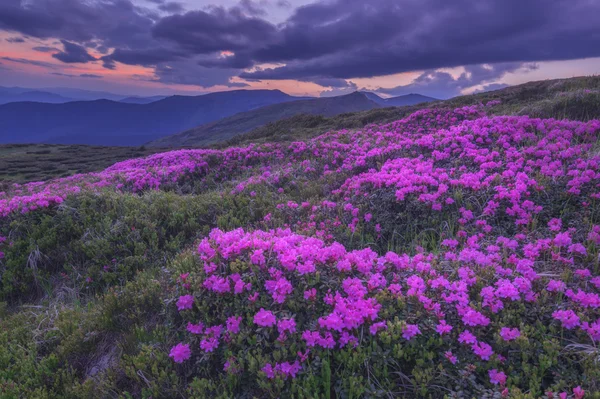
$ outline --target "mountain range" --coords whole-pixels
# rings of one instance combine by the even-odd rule
[[[0,87],[0,105],[15,102],[35,102],[59,104],[76,101],[92,101],[102,99],[130,103],[134,103],[145,104],[163,99],[167,96],[152,96],[148,97],[140,96],[126,96],[108,92],[98,91],[93,91],[60,87],[53,88],[35,89],[16,87]]]
[[[344,96],[320,98],[294,97],[277,90],[240,90],[192,96],[119,97],[117,101],[111,93],[82,91],[75,89],[54,89],[53,93],[25,91],[14,88],[0,88],[0,96],[20,96],[28,101],[6,103],[0,106],[0,143],[37,143],[136,146],[147,143],[151,146],[167,147],[184,146],[200,146],[227,139],[277,120],[301,114],[331,116],[349,112],[369,110],[375,108],[412,104],[434,100],[430,97],[411,95],[384,99],[373,93],[357,92]],[[72,101],[69,96],[89,97],[104,95],[113,98],[88,101]],[[44,102],[33,102],[36,97]]]

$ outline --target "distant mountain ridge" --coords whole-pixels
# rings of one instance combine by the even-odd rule
[[[150,142],[147,146],[161,147],[203,146],[230,139],[235,136],[245,133],[271,122],[302,114],[330,116],[351,112],[363,111],[381,107],[381,105],[371,100],[364,93],[356,92],[351,94],[337,97],[325,97],[301,100],[271,105],[238,114],[210,123]]]
[[[387,98],[383,98],[372,92],[363,91],[362,93],[366,95],[369,99],[381,105],[386,106],[406,106],[435,101],[439,101],[439,99],[418,94],[414,93],[409,94],[395,97]]]
[[[161,137],[179,132],[242,112],[248,111],[268,105],[297,100],[300,98],[288,95],[278,90],[239,90],[235,91],[211,93],[199,96],[173,96],[145,104],[134,104],[105,100],[69,102],[62,104],[57,104],[22,102],[0,105],[0,143],[50,143],[136,146]]]
[[[19,93],[8,93],[0,91],[0,105],[15,102],[30,102],[53,103],[53,104],[64,103],[76,100],[66,97],[53,93],[41,91],[31,91]]]
[[[56,104],[77,101],[94,101],[103,99],[108,100],[130,103],[144,104],[160,100],[168,97],[159,95],[155,96],[140,96],[122,95],[108,92],[56,87],[57,88],[50,88],[36,89],[17,87],[0,87],[0,105],[15,102],[34,102],[51,103]]]

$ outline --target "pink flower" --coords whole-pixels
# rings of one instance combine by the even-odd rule
[[[200,344],[201,349],[202,349],[206,352],[213,352],[219,345],[219,341],[217,337],[211,336],[212,337],[207,337],[202,340]]]
[[[505,385],[507,377],[506,376],[504,372],[500,372],[496,369],[493,369],[488,371],[491,383],[497,385],[501,385],[501,386]]]
[[[171,349],[169,356],[170,357],[177,363],[182,363],[186,360],[190,358],[191,354],[191,352],[190,348],[188,344],[185,344],[179,343]]]
[[[198,334],[202,334],[203,330],[204,330],[204,326],[202,322],[199,322],[199,323],[195,325],[191,323],[188,323],[186,328],[188,332],[198,335]]]
[[[580,322],[580,320],[576,313],[571,310],[559,310],[552,313],[552,317],[557,320],[561,321],[563,327],[570,330],[578,326]]]
[[[191,295],[183,295],[185,296],[180,296],[177,303],[177,307],[179,311],[188,309],[192,309],[194,301],[194,297]]]
[[[484,342],[478,342],[474,344],[473,343],[472,348],[473,352],[477,355],[483,360],[489,360],[490,358],[493,354],[494,353],[490,345]]]
[[[579,386],[578,386],[573,389],[574,398],[577,399],[581,399],[584,397],[585,393],[585,391]]]
[[[469,331],[468,330],[459,334],[459,339],[457,340],[461,343],[471,344],[475,344],[477,341],[476,337]]]
[[[278,321],[277,323],[277,327],[280,334],[288,333],[292,334],[296,332],[296,324],[295,319],[291,318],[289,319],[283,319]]]
[[[468,309],[463,316],[462,320],[465,325],[472,326],[479,326],[477,325],[485,326],[489,325],[490,319],[485,316],[479,312],[472,309]]]
[[[547,285],[546,289],[551,292],[564,292],[566,288],[566,284],[563,282],[559,280],[550,280]]]
[[[254,317],[254,323],[262,327],[271,327],[275,325],[276,323],[276,318],[274,314],[270,311],[265,310],[261,308]]]
[[[569,246],[572,242],[571,238],[568,232],[563,232],[565,233],[561,233],[557,234],[553,241],[555,246],[560,247],[565,247]]]
[[[557,218],[556,218],[549,220],[548,225],[549,229],[554,232],[560,231],[562,227],[562,220]]]
[[[266,260],[262,249],[258,249],[253,252],[253,253],[250,258],[251,262],[256,265],[264,265],[266,262]]]
[[[317,292],[315,288],[313,288],[304,292],[304,299],[309,301],[313,301],[317,298],[316,297]]]
[[[270,363],[267,363],[261,370],[266,374],[267,378],[271,379],[275,378],[275,371],[273,367]]]
[[[437,326],[436,327],[436,333],[437,331],[440,335],[449,334],[453,328],[452,326],[447,324],[445,320],[441,320]]]
[[[421,334],[421,332],[418,326],[412,324],[408,324],[403,328],[402,332],[403,331],[402,335],[404,339],[409,340],[415,336],[419,334]]]
[[[381,321],[383,322],[373,323],[375,324],[371,325],[369,330],[371,334],[372,335],[376,335],[379,330],[387,330],[387,325],[385,321]]]
[[[516,328],[512,328],[503,327],[500,332],[500,336],[502,337],[504,341],[511,341],[516,339],[520,337],[520,331]]]
[[[446,351],[444,355],[448,361],[453,364],[456,364],[458,360],[456,356],[455,357],[451,351]]]
[[[286,298],[293,290],[291,283],[284,277],[280,277],[279,279],[275,280],[269,280],[265,282],[265,288],[271,293],[274,300],[279,304],[284,303]]]
[[[242,320],[242,317],[237,316],[239,317],[232,316],[227,319],[226,323],[228,332],[236,334],[240,331],[240,324]]]

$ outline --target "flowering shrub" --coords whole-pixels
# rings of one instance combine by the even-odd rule
[[[600,271],[598,246],[600,242],[600,157],[597,150],[600,121],[580,122],[535,119],[524,116],[486,116],[497,104],[445,110],[423,110],[387,125],[372,125],[360,131],[329,132],[310,141],[217,150],[180,150],[119,163],[104,171],[43,183],[16,185],[0,196],[0,265],[6,297],[14,298],[13,286],[26,287],[25,269],[36,246],[48,253],[61,238],[69,241],[70,258],[55,258],[67,265],[84,258],[90,275],[80,276],[91,287],[97,279],[106,279],[106,288],[142,269],[144,261],[161,262],[163,289],[154,291],[165,307],[146,317],[157,324],[151,338],[144,337],[144,346],[119,360],[127,381],[145,396],[234,397],[244,394],[259,397],[455,397],[582,398],[600,392]],[[140,204],[149,191],[171,191],[168,202],[184,193],[213,198],[200,210],[193,199],[179,206],[148,210],[141,233],[114,234],[122,227],[85,213],[85,204],[76,205],[81,213],[66,216],[71,203],[114,195]],[[185,249],[175,261],[169,257],[197,237],[192,256]],[[25,233],[38,219],[45,220],[43,233]],[[90,227],[110,238],[90,241]],[[111,206],[110,215],[119,216],[119,205]],[[112,248],[116,253],[110,262],[105,259]],[[133,255],[135,267],[124,267]],[[116,378],[112,390],[124,382]],[[89,335],[103,329],[95,325]]]

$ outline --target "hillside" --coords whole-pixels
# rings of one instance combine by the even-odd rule
[[[146,104],[162,100],[166,98],[166,96],[153,96],[149,97],[127,97],[119,100],[119,102],[127,103],[140,104]]]
[[[218,147],[247,144],[254,142],[277,141],[291,141],[313,137],[324,131],[346,129],[358,129],[373,123],[385,123],[402,118],[411,113],[423,108],[442,108],[449,109],[461,106],[500,101],[491,111],[498,115],[528,115],[534,117],[577,120],[586,121],[592,119],[600,119],[600,76],[587,76],[567,79],[536,81],[488,92],[456,97],[448,100],[440,100],[403,107],[389,107],[331,117],[318,117],[307,115],[301,115],[273,122],[242,135],[217,144]]]
[[[600,134],[598,77],[542,82],[435,103],[398,108],[381,108],[330,117],[300,114],[271,125],[283,127],[295,120],[299,131],[255,137],[260,141],[222,149],[174,150],[122,161],[99,171],[29,184],[5,184],[0,190],[0,398],[299,398],[594,398],[600,390],[599,350],[600,336]],[[358,129],[333,129],[308,138],[307,131],[337,124],[368,124]],[[33,155],[34,147],[9,146],[17,157]],[[541,119],[518,114],[535,109]],[[48,146],[45,151],[60,154],[64,147]],[[236,139],[252,140],[249,133]]]
[[[300,114],[330,116],[378,108],[380,105],[370,100],[363,93],[355,92],[355,93],[343,96],[312,99],[276,104],[245,112],[211,123],[193,128],[175,135],[164,137],[147,144],[153,147],[191,147],[204,146],[227,140],[233,137],[255,129],[266,124]]]
[[[383,98],[374,93],[370,92],[363,92],[368,98],[377,103],[383,106],[391,107],[394,106],[405,106],[436,101],[440,101],[435,98],[412,93],[410,94],[394,97],[387,98]]]
[[[0,105],[0,143],[41,143],[134,146],[202,124],[217,120],[240,112],[247,111],[267,105],[296,100],[296,98],[277,90],[239,90],[230,92],[213,93],[200,96],[173,96],[146,104],[131,104],[106,100],[70,102],[63,104],[54,104],[25,102]]]
[[[142,147],[114,147],[79,145],[27,144],[11,144],[7,145],[0,145],[0,191],[4,190],[2,185],[10,183],[25,183],[35,181],[43,181],[51,179],[70,176],[75,174],[91,172],[102,170],[118,161],[146,156],[158,152],[158,150]]]

